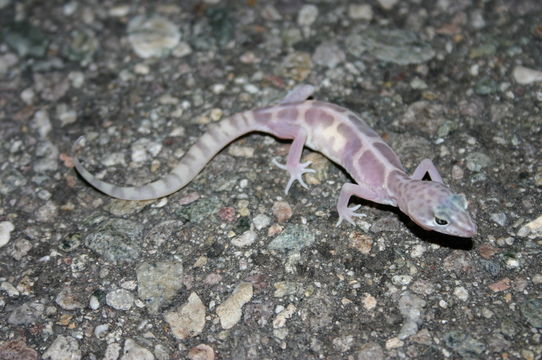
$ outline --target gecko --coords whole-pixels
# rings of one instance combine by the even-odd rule
[[[80,162],[77,155],[84,137],[80,137],[74,144],[72,150],[75,168],[90,185],[111,197],[127,200],[149,200],[167,196],[186,186],[220,150],[239,137],[252,132],[267,133],[277,138],[293,140],[285,164],[280,164],[274,158],[273,163],[290,174],[285,190],[286,195],[295,181],[305,188],[309,189],[303,178],[303,174],[315,172],[309,167],[310,162],[300,162],[304,146],[321,153],[344,169],[355,182],[342,184],[337,204],[338,219],[337,226],[345,221],[355,225],[354,218],[363,215],[357,212],[361,205],[349,206],[350,197],[355,196],[377,203],[397,207],[423,229],[460,237],[473,237],[477,231],[477,227],[467,208],[466,195],[456,193],[444,184],[442,177],[430,159],[423,159],[410,176],[406,171],[397,155],[369,125],[352,111],[334,104],[311,99],[315,89],[312,85],[300,84],[289,92],[278,104],[237,113],[209,126],[207,130],[183,156],[177,166],[161,179],[140,186],[124,187],[102,181],[88,171]],[[424,180],[428,174],[431,180]]]

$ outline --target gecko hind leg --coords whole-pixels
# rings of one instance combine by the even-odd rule
[[[442,178],[437,169],[433,163],[430,159],[427,158],[422,160],[416,168],[411,176],[412,179],[417,180],[422,180],[424,176],[428,173],[432,181],[443,183]]]
[[[280,104],[285,104],[304,101],[314,94],[315,90],[314,86],[306,84],[301,84],[294,87],[280,102]]]

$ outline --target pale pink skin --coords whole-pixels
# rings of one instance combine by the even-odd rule
[[[145,200],[163,197],[177,191],[189,183],[220,150],[235,139],[247,133],[257,131],[267,133],[280,138],[293,140],[285,165],[276,164],[289,172],[290,178],[286,187],[286,194],[296,179],[303,187],[308,188],[302,178],[303,174],[315,171],[309,168],[310,162],[300,163],[303,147],[306,146],[321,153],[344,168],[357,183],[345,183],[340,192],[337,207],[339,216],[338,225],[344,220],[353,224],[353,217],[361,215],[355,212],[361,206],[347,207],[352,195],[382,204],[397,206],[417,224],[424,229],[461,237],[473,237],[476,233],[476,225],[467,210],[465,196],[456,194],[443,184],[442,179],[430,159],[424,159],[410,176],[406,173],[398,157],[377,133],[351,111],[336,105],[319,101],[306,100],[315,91],[311,85],[300,85],[288,94],[278,105],[242,112],[210,126],[207,132],[192,146],[174,169],[162,179],[145,185],[132,187],[121,187],[101,181],[87,171],[74,155],[75,165],[81,176],[97,189],[115,198],[130,200]],[[421,181],[427,173],[432,181]],[[81,137],[74,145],[74,150],[78,147]]]

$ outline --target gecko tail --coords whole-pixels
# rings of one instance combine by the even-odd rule
[[[209,127],[208,131],[199,138],[196,142],[186,153],[177,166],[161,179],[139,186],[128,187],[115,185],[101,180],[87,170],[79,161],[78,154],[82,146],[84,136],[79,137],[72,146],[73,159],[76,170],[88,183],[101,192],[112,197],[125,200],[148,200],[160,198],[171,194],[186,186],[222,148],[235,139],[249,132],[254,131],[253,121],[249,120],[243,113],[239,113]]]
[[[151,183],[140,186],[128,187],[118,186],[101,180],[87,170],[81,163],[79,159],[78,154],[83,146],[83,143],[86,137],[82,136],[76,140],[72,146],[72,154],[75,167],[78,173],[92,186],[103,193],[112,197],[125,200],[146,200],[158,198],[166,195],[174,191],[167,191],[167,187],[164,181],[167,177]]]

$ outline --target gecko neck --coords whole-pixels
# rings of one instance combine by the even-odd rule
[[[420,181],[412,179],[407,173],[401,170],[398,169],[390,171],[386,179],[386,188],[388,189],[390,197],[395,203],[403,212],[408,211],[407,205],[409,200],[408,197],[415,192],[411,191],[412,187],[416,187]]]

